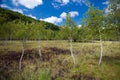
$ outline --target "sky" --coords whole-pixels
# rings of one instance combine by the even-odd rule
[[[13,11],[19,12],[25,15],[33,18],[39,20],[41,20],[56,24],[57,25],[63,25],[65,22],[66,13],[68,13],[69,12],[72,18],[77,25],[81,26],[81,21],[84,16],[85,13],[88,9],[88,7],[86,3],[86,0],[0,0],[0,7],[6,8]],[[95,5],[94,6],[100,9],[101,9],[101,10],[106,8],[108,4],[108,0],[90,0],[91,3]]]

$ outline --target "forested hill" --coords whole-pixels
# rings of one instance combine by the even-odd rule
[[[24,15],[20,13],[9,10],[2,8],[0,8],[0,23],[1,25],[5,23],[11,22],[11,25],[13,21],[17,23],[18,22],[22,21],[22,22],[30,24],[31,23],[35,23],[39,24],[39,25],[44,27],[44,28],[53,30],[54,31],[59,30],[59,27],[58,26],[51,23],[46,22],[44,21],[36,20],[30,17]]]

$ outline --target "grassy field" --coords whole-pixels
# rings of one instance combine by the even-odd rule
[[[27,41],[25,49],[25,53],[23,57],[22,64],[22,69],[20,72],[18,69],[19,60],[20,58],[22,45],[21,42],[17,41],[8,41],[6,45],[2,45],[4,44],[1,42],[0,43],[0,80],[120,80],[120,42],[114,42],[108,41],[110,42],[104,41],[103,42],[103,55],[102,64],[100,65],[98,65],[100,53],[100,45],[99,41],[93,42],[95,43],[85,42],[87,43],[77,42],[73,43],[73,48],[76,62],[76,66],[74,66],[73,62],[69,48],[70,48],[70,45],[68,41],[61,41],[58,40],[54,41],[41,41],[41,46],[42,54],[41,58],[38,54],[38,45],[37,41]]]

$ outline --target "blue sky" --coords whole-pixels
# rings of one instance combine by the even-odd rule
[[[29,16],[35,19],[42,20],[53,23],[59,25],[60,25],[64,24],[66,13],[69,12],[77,25],[80,25],[81,23],[81,19],[82,19],[84,14],[87,10],[88,8],[86,4],[86,0],[0,0],[0,7],[3,7],[9,9],[13,11],[16,11],[28,16]],[[95,5],[94,6],[100,9],[105,9],[107,7],[108,3],[108,1],[106,0],[90,0],[91,3]]]

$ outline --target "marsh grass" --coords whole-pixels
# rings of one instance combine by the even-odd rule
[[[61,41],[57,40],[59,41],[41,41],[42,57],[39,57],[37,46],[37,42],[35,41],[27,41],[26,45],[27,45],[25,49],[25,53],[22,64],[22,70],[20,73],[18,70],[18,65],[19,59],[21,52],[21,42],[17,41],[9,42],[8,41],[6,46],[2,46],[2,42],[0,42],[0,80],[119,80],[120,78],[119,73],[120,75],[120,42],[114,42],[108,41],[110,42],[104,41],[103,44],[103,57],[102,64],[100,65],[98,65],[100,53],[100,45],[98,41],[93,43],[87,42],[88,43],[83,43],[77,42],[73,43],[73,48],[75,55],[77,65],[74,67],[72,58],[71,57],[69,49],[69,42],[67,41]]]

